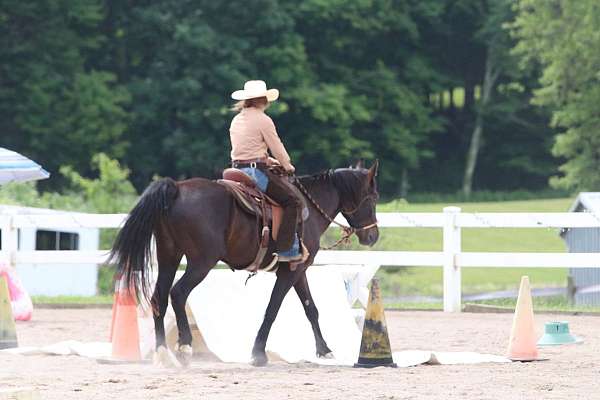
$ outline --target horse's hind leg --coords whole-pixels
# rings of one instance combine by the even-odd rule
[[[156,349],[155,362],[170,367],[173,363],[167,349],[165,334],[164,319],[168,305],[169,293],[177,270],[183,254],[176,246],[165,225],[160,225],[155,233],[156,237],[156,252],[158,264],[158,275],[157,280],[152,298],[152,305],[155,329]]]
[[[306,271],[304,271],[293,286],[304,308],[305,313],[311,325],[315,337],[316,349],[316,353],[318,357],[323,357],[328,358],[332,357],[332,353],[324,339],[321,332],[318,320],[319,314],[311,295],[306,275]]]
[[[179,361],[186,367],[190,364],[192,356],[192,336],[185,309],[187,299],[192,290],[205,278],[208,273],[214,266],[219,259],[216,257],[207,257],[203,254],[203,258],[188,256],[188,264],[184,274],[171,289],[171,301],[176,317],[179,336],[176,355]]]
[[[165,336],[164,318],[167,310],[169,294],[182,254],[175,251],[168,251],[157,242],[158,277],[152,298],[153,315],[154,319],[157,359],[156,361],[161,364],[170,365]]]

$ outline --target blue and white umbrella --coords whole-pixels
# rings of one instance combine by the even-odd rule
[[[0,185],[12,182],[20,182],[44,179],[48,178],[51,175],[40,166],[40,165],[16,152],[5,149],[0,147]]]

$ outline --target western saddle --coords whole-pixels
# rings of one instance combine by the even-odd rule
[[[277,262],[277,256],[269,258],[268,253],[269,246],[271,241],[276,239],[281,223],[283,211],[281,207],[273,200],[256,187],[256,183],[251,177],[241,170],[234,168],[228,168],[223,171],[223,179],[216,181],[225,187],[234,197],[237,203],[243,210],[252,215],[256,216],[261,234],[258,251],[254,260],[249,266],[245,267],[246,270],[254,273],[259,269],[267,271],[272,271],[276,268]]]

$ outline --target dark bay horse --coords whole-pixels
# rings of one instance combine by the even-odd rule
[[[124,277],[139,298],[149,299],[150,289],[149,266],[152,235],[155,235],[158,266],[158,277],[151,301],[153,305],[157,353],[162,363],[168,363],[163,320],[167,309],[169,293],[176,318],[179,335],[177,358],[186,366],[191,360],[191,345],[192,337],[185,310],[186,301],[190,293],[220,260],[232,266],[245,266],[252,263],[259,245],[256,219],[239,208],[230,192],[214,181],[198,178],[177,182],[167,177],[153,183],[146,189],[118,234],[111,253],[111,258],[117,266],[117,275]],[[252,364],[258,366],[267,364],[265,348],[269,332],[284,298],[290,289],[294,287],[314,332],[317,356],[330,358],[331,352],[320,331],[317,308],[313,302],[305,273],[319,249],[320,238],[336,215],[341,212],[355,230],[361,244],[373,245],[379,238],[376,217],[376,204],[378,197],[376,178],[378,165],[377,161],[369,170],[362,167],[339,169],[297,179],[308,195],[309,217],[304,224],[304,242],[310,253],[309,260],[292,271],[287,263],[280,263],[276,273],[277,277],[263,321],[256,337],[252,351]],[[187,257],[187,267],[180,280],[172,287],[175,275],[183,255]]]

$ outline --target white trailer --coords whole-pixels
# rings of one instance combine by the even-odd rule
[[[38,263],[33,264],[17,263],[16,268],[18,274],[29,294],[33,296],[37,295],[52,296],[66,295],[91,296],[95,295],[97,291],[97,264],[87,263],[76,264],[70,263],[54,263],[50,264]],[[60,229],[38,226],[34,228],[18,228],[18,251],[53,250],[81,250],[85,251],[98,250],[99,244],[99,228],[70,228]],[[79,213],[48,209],[4,205],[0,205],[0,215],[82,215]],[[0,240],[0,250],[2,245]]]

